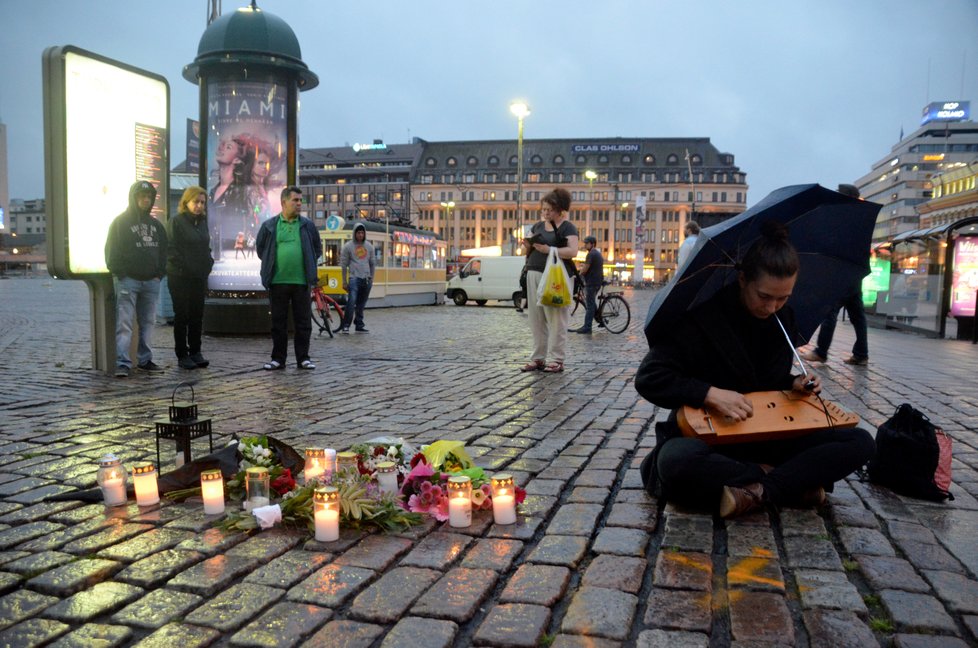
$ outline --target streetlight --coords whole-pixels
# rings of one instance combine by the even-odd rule
[[[523,165],[523,121],[531,112],[529,106],[523,101],[517,100],[510,104],[510,112],[518,118],[518,125],[517,176],[517,215],[518,227],[522,236],[523,228],[522,197]]]
[[[451,225],[453,245],[452,250],[452,258],[457,261],[458,238],[458,229],[453,222]],[[451,211],[455,206],[454,200],[446,202],[442,201],[440,204],[445,209],[446,213],[445,219],[447,224],[451,217]]]
[[[589,206],[586,227],[587,233],[590,234],[591,232],[593,216],[593,181],[599,176],[595,171],[588,169],[584,171],[584,177],[589,181]]]
[[[611,250],[610,261],[614,261],[616,253],[615,246],[616,248],[616,223],[617,203],[616,205],[616,209],[612,210],[611,219]],[[620,205],[622,212],[622,219],[624,220],[626,215],[625,211],[629,204],[628,202],[622,202]],[[617,193],[617,185],[616,187],[616,195]]]

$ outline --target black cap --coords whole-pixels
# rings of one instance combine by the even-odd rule
[[[584,242],[587,243],[595,244],[596,246],[597,241],[596,237],[589,235],[584,238]]]
[[[850,184],[839,184],[837,191],[842,194],[854,198],[860,198],[860,192],[858,188],[854,185]]]

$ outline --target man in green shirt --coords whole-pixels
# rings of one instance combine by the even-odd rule
[[[301,216],[302,201],[301,190],[295,186],[288,186],[281,193],[282,212],[262,223],[256,239],[256,250],[261,262],[261,280],[269,295],[272,322],[271,331],[273,347],[270,361],[262,366],[266,370],[284,369],[287,355],[288,341],[288,314],[291,307],[295,329],[294,350],[299,369],[313,370],[317,367],[308,355],[312,328],[310,290],[318,282],[317,261],[322,254],[322,244],[318,231],[311,220]]]

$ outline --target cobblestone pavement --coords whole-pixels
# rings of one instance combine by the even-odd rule
[[[667,415],[638,397],[631,380],[646,347],[640,328],[652,292],[629,292],[634,323],[624,335],[571,336],[567,371],[559,375],[519,373],[530,346],[526,317],[505,306],[437,306],[367,311],[369,334],[314,339],[318,371],[261,372],[271,346],[266,338],[206,338],[204,349],[212,368],[188,373],[176,368],[168,327],[156,330],[157,361],[167,365],[164,375],[113,379],[90,370],[88,307],[84,284],[39,278],[0,280],[0,378],[4,388],[0,411],[0,646],[151,646],[559,646],[978,646],[978,447],[977,346],[883,330],[870,330],[871,363],[863,368],[840,363],[852,341],[851,327],[840,325],[830,362],[820,367],[829,397],[858,412],[874,430],[900,402],[911,401],[945,427],[955,439],[953,502],[939,505],[906,499],[853,479],[840,483],[824,509],[762,514],[728,523],[699,512],[659,507],[641,488],[637,466],[654,443],[651,424]],[[211,418],[220,445],[234,433],[273,435],[293,445],[345,448],[357,441],[390,434],[420,444],[443,438],[463,440],[481,467],[511,471],[529,492],[518,526],[501,527],[477,512],[472,528],[460,530],[432,523],[395,536],[344,531],[338,543],[319,544],[293,532],[221,535],[194,503],[112,509],[76,501],[44,501],[51,495],[94,486],[97,457],[112,450],[128,461],[156,458],[152,421],[164,415],[173,387],[192,377],[201,414]]]

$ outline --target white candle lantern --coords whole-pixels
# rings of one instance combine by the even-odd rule
[[[333,473],[335,473],[337,468],[337,453],[335,449],[327,448],[325,451],[325,473],[324,477],[331,478]]]
[[[516,523],[515,483],[511,474],[496,474],[491,480],[493,518],[496,524],[507,525]]]
[[[127,481],[127,474],[118,457],[113,454],[106,454],[99,462],[99,469],[97,473],[97,483],[102,491],[104,502],[107,507],[119,506],[127,503],[126,485]]]
[[[376,476],[379,487],[382,493],[398,493],[397,468],[395,462],[385,461],[379,462],[376,466]]]
[[[155,466],[152,462],[141,462],[133,465],[132,470],[133,480],[137,503],[140,506],[148,506],[157,504],[160,500],[157,479],[157,472]]]
[[[304,477],[307,484],[316,479],[321,479],[324,475],[326,471],[326,453],[325,449],[317,448],[307,448],[305,451]]]
[[[224,487],[223,475],[219,469],[206,470],[201,472],[201,487],[204,509],[204,513],[208,515],[213,515],[222,514],[225,510]]]
[[[454,476],[449,478],[447,486],[449,501],[449,523],[451,527],[462,528],[470,526],[472,520],[471,503],[471,479],[466,476]]]
[[[339,524],[340,510],[339,493],[337,487],[324,487],[315,490],[313,494],[315,539],[322,542],[330,542],[339,539]]]
[[[346,470],[352,470],[356,471],[358,463],[357,461],[358,457],[357,453],[348,451],[336,453],[336,465],[337,473]]]
[[[270,504],[270,479],[268,469],[264,467],[257,466],[253,466],[246,469],[246,485],[247,499],[245,503],[245,509],[249,511],[255,508],[266,506]]]

